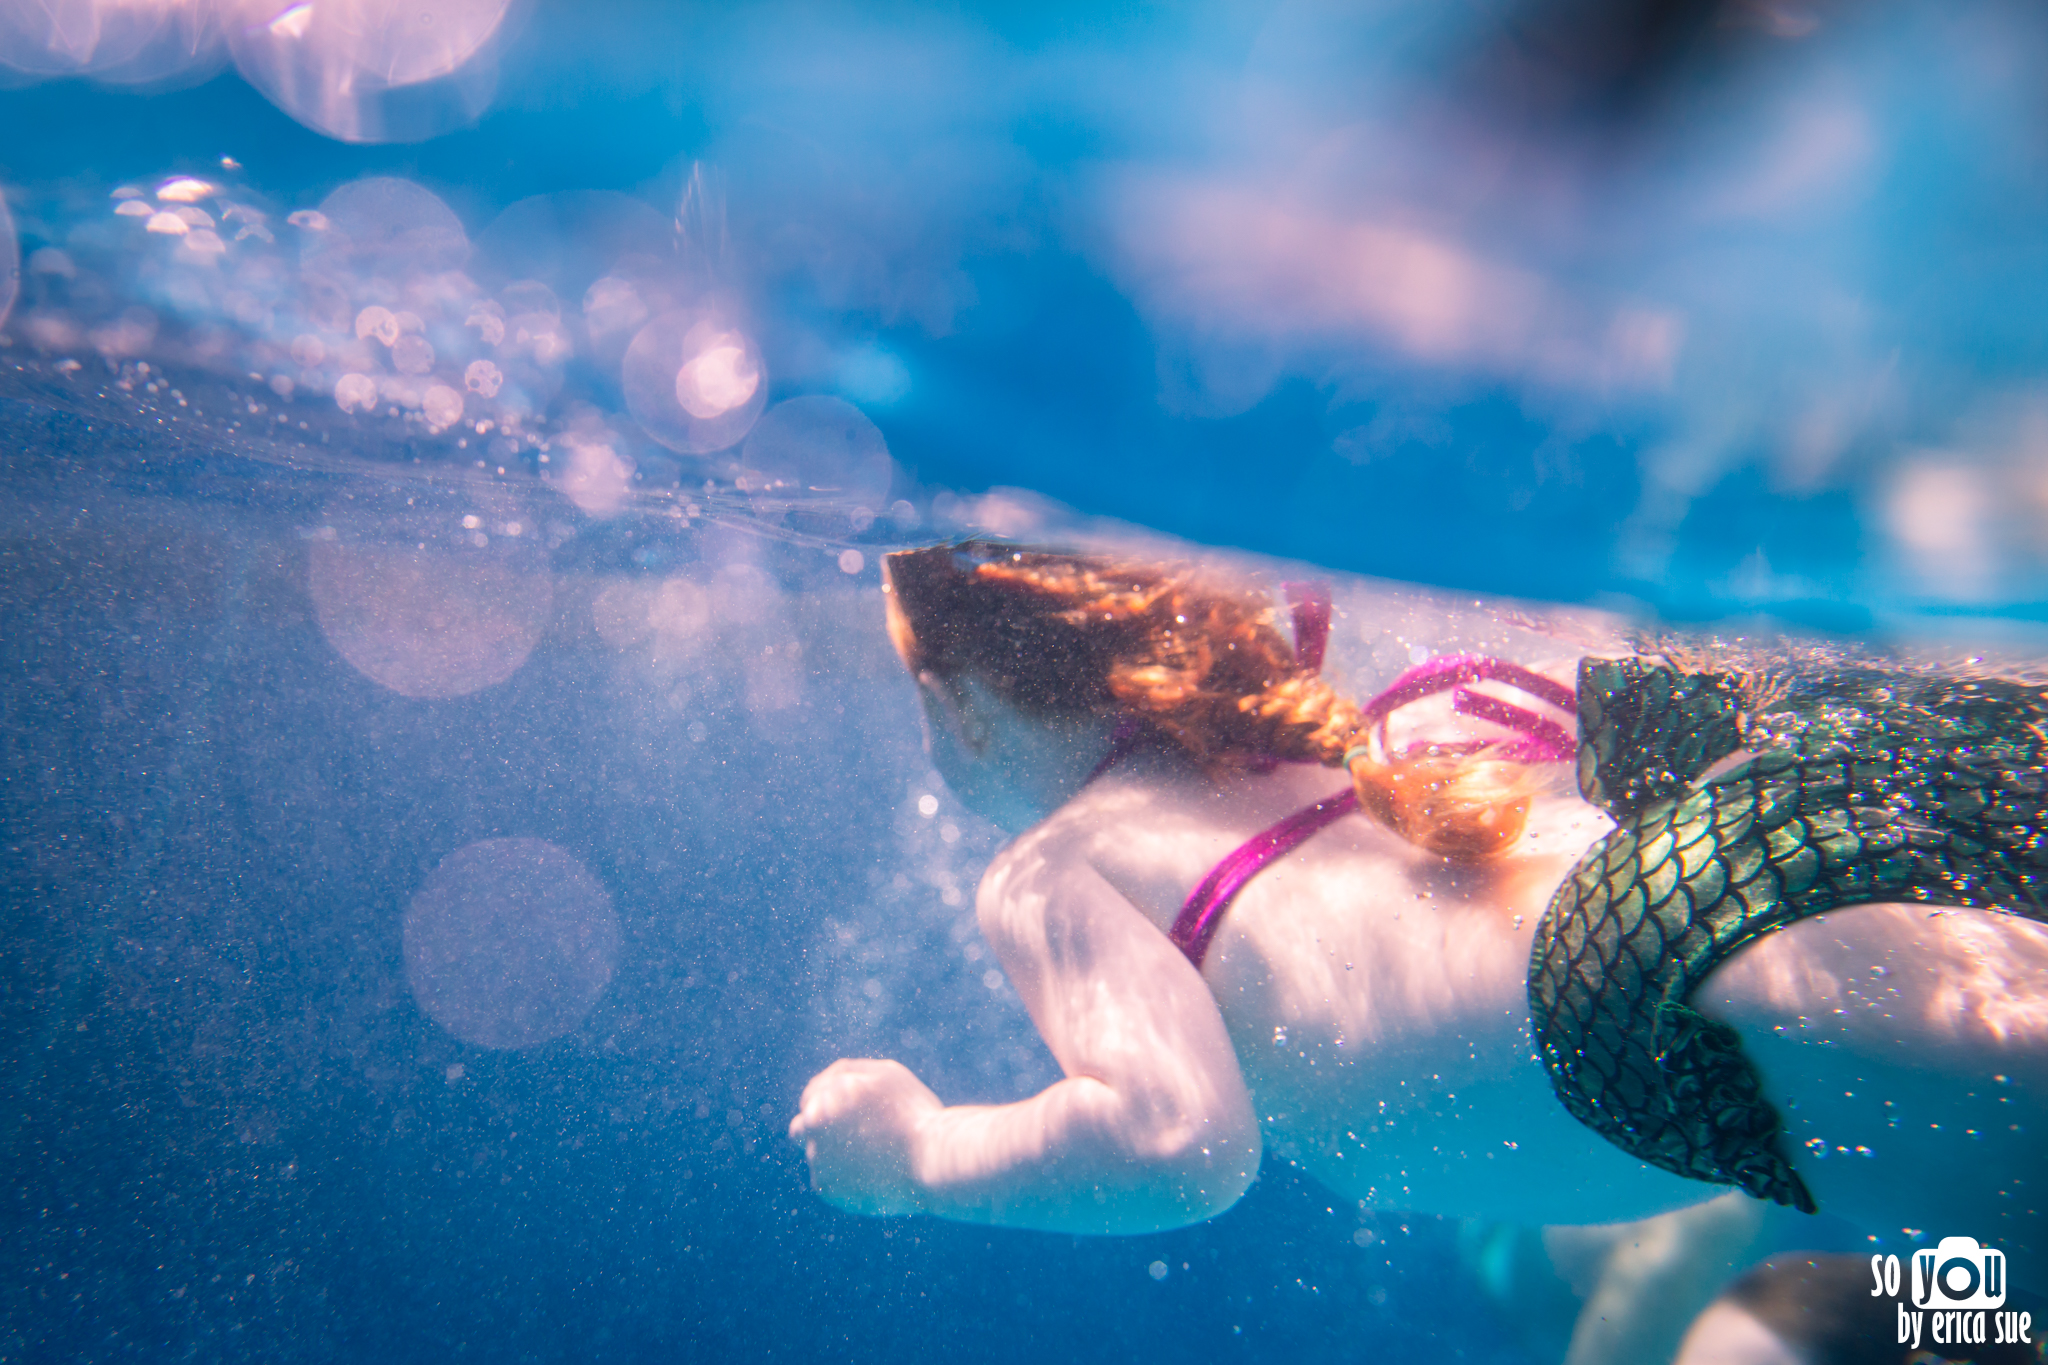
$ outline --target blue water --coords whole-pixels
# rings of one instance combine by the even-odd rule
[[[783,1131],[804,1080],[837,1055],[899,1055],[955,1102],[1020,1097],[1055,1073],[971,923],[972,886],[1000,837],[957,805],[922,757],[914,701],[880,628],[878,554],[971,525],[985,490],[1011,487],[1193,541],[1414,582],[1701,619],[2021,642],[2044,609],[2036,411],[2047,159],[2022,73],[2038,69],[2040,29],[2018,6],[1966,24],[1911,4],[1828,11],[1812,38],[1691,50],[1555,108],[1489,105],[1492,6],[1425,23],[1404,6],[1208,9],[703,13],[539,3],[516,13],[493,100],[474,122],[421,142],[352,146],[295,122],[232,73],[149,93],[63,80],[0,91],[0,172],[27,267],[0,357],[0,1149],[0,1360],[455,1359],[1537,1360],[1482,1300],[1446,1223],[1347,1207],[1273,1153],[1249,1197],[1211,1224],[1155,1237],[1098,1240],[847,1217],[818,1202]],[[501,472],[417,425],[347,416],[326,391],[282,395],[236,363],[255,324],[180,300],[108,210],[112,188],[225,171],[274,219],[365,176],[403,176],[440,196],[474,242],[516,201],[569,190],[618,190],[671,219],[704,166],[775,400],[832,393],[862,409],[887,439],[889,516],[751,498],[713,458],[664,450],[633,427],[617,363],[579,352],[542,408],[557,436],[596,413],[640,471],[618,507],[549,510],[545,534],[474,492]],[[1658,307],[1685,320],[1675,370],[1644,384],[1543,370],[1559,346],[1447,353],[1384,323],[1250,316],[1150,279],[1118,244],[1117,175],[1247,180],[1268,156],[1333,220],[1419,223],[1547,285],[1554,309]],[[557,1037],[517,1050],[466,1043],[409,991],[405,922],[420,888],[454,851],[502,838],[548,840],[603,886],[618,928],[596,1005]],[[479,496],[493,556],[549,583],[518,662],[483,685],[425,695],[351,647],[324,592],[387,591],[348,538],[412,495],[442,510]],[[35,340],[33,316],[99,325],[141,299],[170,338],[227,337],[210,365]],[[1408,134],[1527,167],[1568,204],[1482,191],[1394,154]],[[1911,519],[1934,490],[1969,532]],[[529,448],[503,478],[531,493],[544,471]]]
[[[1365,1346],[1422,1359],[1524,1360],[1497,1325],[1471,1309],[1445,1225],[1349,1208],[1274,1158],[1251,1197],[1213,1224],[1157,1237],[1097,1240],[852,1218],[817,1203],[782,1131],[804,1079],[839,1052],[890,1049],[956,1100],[1015,1098],[1053,1074],[1011,992],[989,989],[970,916],[931,882],[970,888],[997,837],[947,799],[928,821],[914,798],[945,791],[923,765],[912,703],[879,629],[876,595],[808,547],[710,533],[668,546],[662,575],[702,574],[740,557],[758,564],[808,665],[790,706],[752,716],[743,658],[712,657],[691,670],[688,710],[666,706],[644,660],[608,647],[573,603],[511,680],[467,699],[407,699],[349,670],[323,637],[306,598],[303,527],[347,479],[201,452],[55,411],[17,391],[8,397],[5,654],[8,1116],[7,1358],[645,1359],[687,1352],[848,1360],[967,1351],[997,1359],[1137,1359],[1172,1351],[1258,1360],[1353,1359]],[[582,1026],[543,1047],[504,1051],[466,1045],[428,1019],[408,994],[399,920],[424,876],[452,849],[500,836],[542,837],[572,851],[611,891],[623,929],[616,976]],[[660,581],[610,568],[587,582]]]

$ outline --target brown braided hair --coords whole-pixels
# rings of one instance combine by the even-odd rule
[[[1523,831],[1533,784],[1526,766],[1485,752],[1386,756],[1368,744],[1361,710],[1314,672],[1298,667],[1291,642],[1275,627],[1267,594],[1189,563],[1151,561],[971,541],[887,555],[884,564],[890,635],[911,672],[947,679],[970,673],[1025,713],[1132,716],[1212,767],[1268,758],[1347,766],[1365,811],[1414,843],[1451,859],[1478,862],[1504,853]]]

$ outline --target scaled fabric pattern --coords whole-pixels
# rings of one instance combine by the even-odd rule
[[[1741,946],[1778,927],[1843,905],[1916,901],[2010,912],[2048,922],[2048,688],[1995,677],[1961,677],[1894,666],[1797,664],[1780,673],[1689,671],[1655,660],[1585,660],[1580,664],[1578,779],[1585,798],[1608,811],[1620,826],[1589,850],[1554,896],[1533,945],[1528,990],[1541,1054],[1558,1096],[1574,1116],[1644,1162],[1813,1213],[1816,1204],[1785,1154],[1780,1122],[1733,1030],[1706,1018],[1686,1004],[1692,989]],[[1740,749],[1756,755],[1693,789],[1701,774]]]

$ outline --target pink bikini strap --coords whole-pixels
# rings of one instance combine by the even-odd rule
[[[1287,855],[1318,832],[1354,810],[1358,804],[1355,789],[1348,787],[1290,816],[1258,834],[1223,858],[1190,894],[1170,929],[1170,938],[1199,970],[1210,942],[1234,898],[1250,880],[1271,863]]]

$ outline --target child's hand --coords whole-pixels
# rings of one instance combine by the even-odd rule
[[[943,1108],[940,1099],[905,1066],[893,1060],[841,1059],[813,1078],[805,1088],[789,1135],[804,1146],[814,1189],[827,1201],[848,1211],[874,1215],[908,1215],[922,1209],[914,1175],[914,1151],[919,1127]]]

